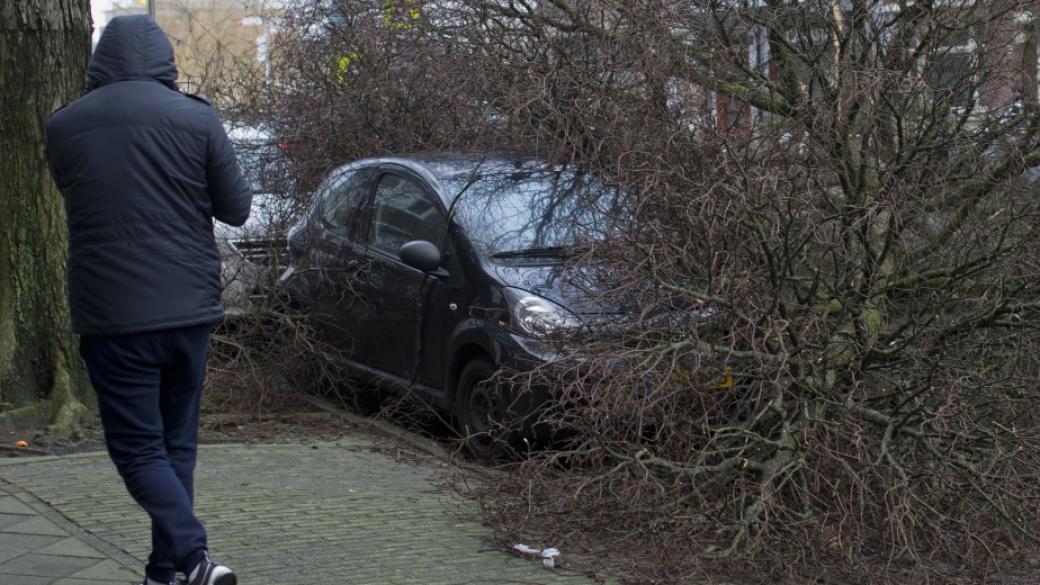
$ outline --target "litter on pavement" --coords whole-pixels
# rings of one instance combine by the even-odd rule
[[[560,556],[560,552],[557,548],[536,549],[524,544],[516,544],[513,548],[521,553],[542,558],[544,566],[548,568],[552,568],[555,567],[555,561],[556,557]]]

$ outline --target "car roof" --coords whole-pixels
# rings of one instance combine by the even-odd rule
[[[440,194],[446,206],[450,206],[451,200],[457,194],[445,192],[442,183],[465,178],[479,169],[482,174],[498,172],[514,172],[518,170],[548,164],[544,158],[505,152],[477,153],[449,152],[427,152],[367,158],[355,161],[336,169],[336,173],[358,168],[390,164],[399,165],[421,176]]]

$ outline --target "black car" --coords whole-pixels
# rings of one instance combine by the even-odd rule
[[[398,387],[410,388],[426,401],[455,417],[461,431],[471,436],[466,446],[478,457],[499,455],[503,445],[492,437],[496,423],[521,413],[530,414],[546,397],[539,391],[514,392],[507,400],[497,385],[483,383],[503,366],[522,372],[554,358],[548,337],[579,327],[587,315],[600,312],[583,292],[568,284],[562,260],[579,245],[609,233],[615,196],[587,174],[530,159],[504,155],[427,154],[361,160],[335,170],[317,192],[313,204],[289,234],[290,266],[281,282],[292,297],[319,317],[319,330],[347,352],[350,369]]]

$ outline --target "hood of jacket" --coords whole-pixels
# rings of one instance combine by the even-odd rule
[[[175,89],[175,83],[178,73],[174,59],[174,50],[166,35],[152,17],[147,14],[115,17],[106,27],[90,60],[88,70],[88,91],[113,82],[128,80],[155,80]]]

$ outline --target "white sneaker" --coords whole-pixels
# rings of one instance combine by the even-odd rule
[[[218,564],[211,561],[207,555],[204,559],[190,574],[187,581],[183,581],[183,585],[237,585],[237,578],[233,571],[227,567]]]

